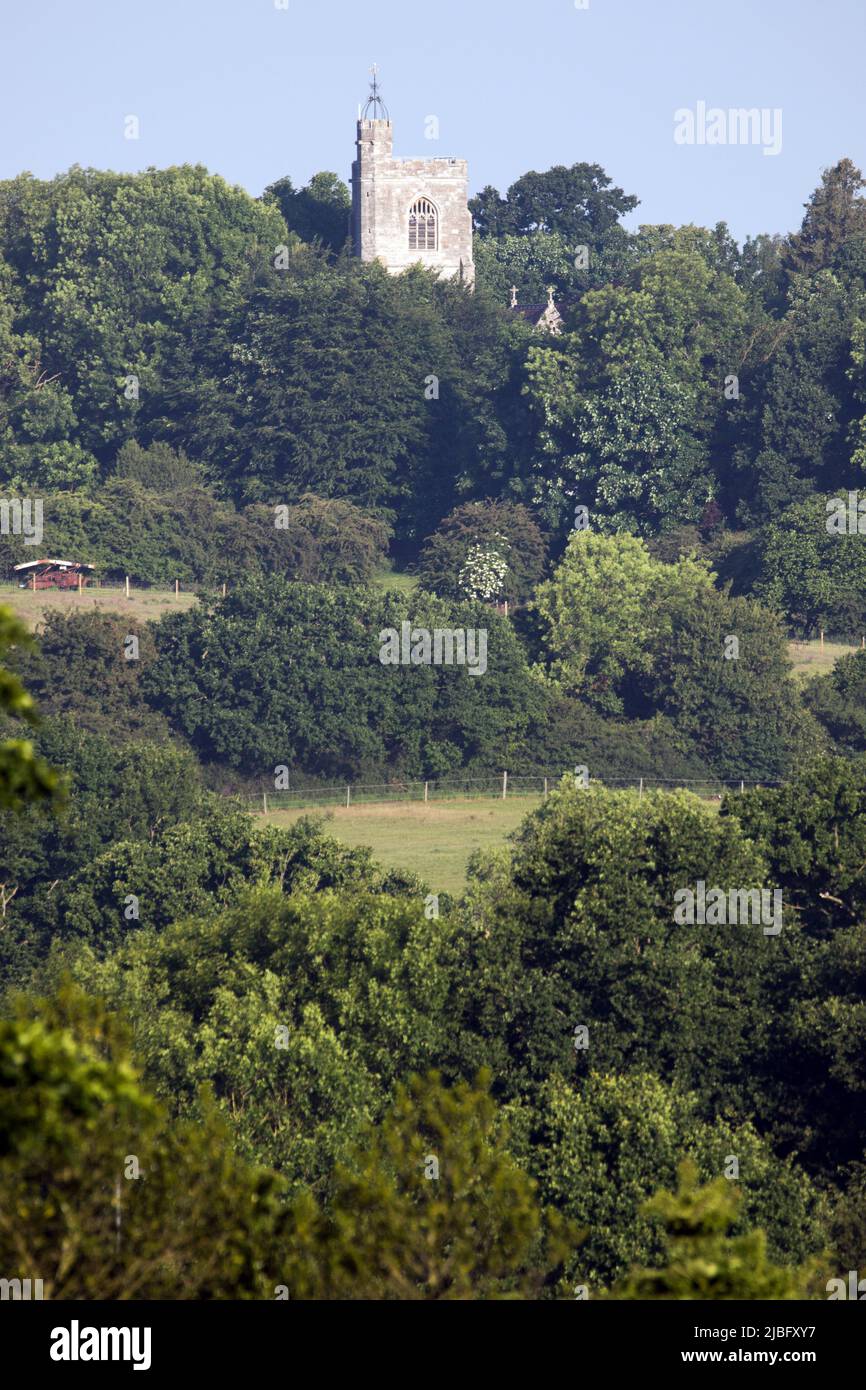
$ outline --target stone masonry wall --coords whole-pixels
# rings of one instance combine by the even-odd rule
[[[380,259],[391,273],[396,273],[417,262],[436,268],[443,276],[459,275],[462,263],[464,279],[470,284],[475,280],[472,247],[472,220],[468,208],[468,168],[466,160],[444,158],[424,159],[393,159],[393,129],[389,121],[365,119],[357,124],[357,157],[352,170],[354,254],[365,261]],[[439,212],[439,246],[437,251],[409,250],[408,231],[409,210],[418,197],[427,197]]]

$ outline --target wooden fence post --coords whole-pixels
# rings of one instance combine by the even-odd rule
[[[428,787],[429,785],[427,781],[425,781],[424,788],[424,802],[427,803],[428,801]]]
[[[643,777],[640,778],[639,796],[639,800],[641,800],[643,795],[644,781]]]
[[[546,776],[544,779],[544,797],[546,798],[548,794],[548,779]]]
[[[351,787],[347,785],[347,798],[346,803],[347,809],[350,808]]]
[[[125,577],[125,595],[127,599],[130,597],[130,582],[129,577],[127,574]]]
[[[507,771],[503,771],[502,799],[506,799],[507,795],[507,781],[508,775]]]
[[[178,596],[179,594],[179,581],[177,578],[175,581],[175,595]]]

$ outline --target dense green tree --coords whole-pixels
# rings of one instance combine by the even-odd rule
[[[306,819],[284,831],[273,826],[258,827],[251,815],[232,805],[211,801],[205,814],[155,829],[149,838],[118,839],[58,887],[47,910],[50,938],[80,937],[91,941],[99,951],[109,950],[134,931],[148,927],[160,930],[185,915],[217,913],[248,885],[274,885],[285,893],[297,886],[318,891],[337,886],[399,892],[414,888],[420,896],[422,886],[410,875],[378,869],[365,849],[349,850],[322,836]]]
[[[130,742],[115,748],[106,737],[89,734],[65,720],[46,720],[36,733],[37,756],[62,774],[68,783],[68,801],[56,816],[37,804],[20,812],[0,811],[0,838],[3,848],[0,894],[0,973],[4,980],[25,978],[35,959],[47,948],[54,912],[55,893],[67,880],[119,838],[151,839],[171,824],[196,816],[203,808],[198,766],[190,755],[170,745]]]
[[[530,511],[524,505],[489,499],[481,502],[465,503],[449,514],[427,540],[418,567],[419,578],[425,587],[444,597],[457,598],[471,596],[468,591],[466,568],[470,555],[478,551],[492,551],[505,562],[501,588],[496,595],[516,600],[527,599],[541,578],[545,567],[546,553],[544,537]]]
[[[770,888],[774,882],[760,853],[739,829],[730,834],[731,821],[711,815],[699,800],[686,793],[613,792],[576,786],[572,775],[523,823],[509,857],[475,863],[465,910],[467,977],[454,992],[463,1023],[453,1033],[463,1075],[485,1060],[511,1094],[531,1092],[550,1072],[649,1070],[700,1094],[710,1113],[752,1114],[760,1092],[763,1058],[772,1044],[773,996],[791,980],[799,981],[805,948],[793,914],[783,915],[783,931],[770,937],[757,925],[679,925],[674,918],[676,894],[701,882],[724,889]],[[589,1028],[589,1048],[575,1049],[575,1028]],[[749,1038],[749,1066],[743,1064],[744,1038]]]
[[[643,1211],[645,1202],[660,1185],[675,1181],[678,1162],[688,1154],[697,1163],[699,1175],[706,1180],[735,1172],[744,1199],[734,1235],[759,1225],[767,1229],[771,1257],[794,1264],[821,1248],[824,1235],[821,1204],[807,1176],[791,1162],[781,1162],[749,1124],[734,1127],[721,1118],[709,1124],[701,1119],[697,1096],[669,1087],[645,1073],[617,1076],[592,1074],[576,1086],[556,1074],[543,1088],[536,1104],[507,1107],[513,1137],[512,1149],[538,1180],[540,1198],[587,1231],[586,1241],[569,1261],[569,1275],[589,1285],[590,1296],[627,1273],[629,1266],[660,1260],[666,1247],[657,1228]]]
[[[800,767],[796,776],[781,787],[759,789],[725,799],[721,817],[734,819],[769,859],[774,880],[784,889],[785,896],[811,930],[821,935],[859,921],[866,910],[866,819],[866,760],[861,757],[851,759],[823,756]]]
[[[17,664],[46,717],[71,719],[79,729],[102,734],[115,742],[132,737],[165,741],[169,731],[164,721],[148,707],[141,690],[141,676],[157,654],[150,625],[117,613],[86,609],[74,612],[49,609],[39,635],[38,650],[30,656],[18,658]]]
[[[306,493],[297,503],[274,515],[271,525],[286,533],[286,539],[296,550],[289,571],[292,577],[303,581],[348,584],[368,581],[384,563],[391,531],[384,523],[345,500],[320,498]],[[252,518],[266,509],[247,508],[244,516]]]
[[[329,250],[338,252],[345,246],[350,230],[351,197],[345,184],[335,173],[321,172],[314,175],[303,189],[296,190],[287,175],[266,188],[262,197],[263,202],[277,204],[288,229],[305,241],[319,240]]]
[[[538,1208],[533,1182],[509,1155],[483,1073],[474,1089],[464,1084],[446,1090],[436,1072],[400,1088],[390,1111],[379,1126],[370,1129],[351,1160],[337,1169],[330,1207],[324,1212],[306,1196],[295,1203],[289,1283],[290,1294],[304,1298],[402,1300],[518,1299],[536,1296],[580,1236],[573,1224]]]
[[[739,1236],[733,1233],[739,1210],[738,1193],[722,1178],[700,1187],[694,1163],[682,1163],[678,1192],[660,1191],[646,1206],[647,1216],[662,1221],[668,1264],[635,1269],[610,1292],[613,1299],[774,1301],[804,1299],[809,1275],[808,1268],[799,1269],[770,1262],[765,1234],[760,1228]]]
[[[287,234],[278,208],[263,204],[200,167],[184,167],[122,175],[75,168],[47,183],[25,174],[0,185],[0,247],[17,281],[19,317],[39,343],[45,380],[56,376],[75,404],[77,443],[107,466],[127,438],[147,439],[151,427],[159,438],[168,438],[161,424],[174,411],[179,389],[200,372],[194,346],[202,324],[225,315],[232,300]]]
[[[851,754],[866,754],[866,652],[862,650],[839,657],[829,674],[814,677],[804,688],[803,698],[831,738],[836,752]]]
[[[427,919],[420,888],[411,896],[393,897],[387,875],[373,869],[359,852],[297,841],[281,846],[286,864],[283,884],[244,892],[237,876],[219,911],[182,919],[161,930],[145,925],[100,964],[92,949],[79,950],[70,964],[78,979],[128,1018],[147,1083],[180,1114],[200,1114],[200,1088],[207,1084],[230,1122],[239,1148],[280,1169],[296,1185],[309,1183],[321,1194],[330,1190],[333,1162],[346,1157],[366,1122],[381,1119],[393,1086],[413,1069],[430,1067],[443,1052],[453,965],[448,917]],[[143,890],[143,919],[152,915],[153,900]],[[70,953],[62,953],[54,970],[65,965]],[[200,899],[189,904],[200,913]]]
[[[847,531],[848,493],[844,490],[835,498],[814,498],[787,508],[764,531],[759,574],[754,585],[755,595],[784,615],[798,633],[808,636],[821,627],[838,638],[858,638],[866,627],[866,548],[859,533]],[[841,508],[846,530],[829,530]]]
[[[861,172],[850,159],[844,158],[822,172],[821,182],[805,206],[805,214],[800,230],[789,238],[784,249],[784,265],[788,275],[803,274],[811,275],[837,263],[843,248],[852,241],[866,242],[866,199],[861,192],[866,183]]]
[[[213,1114],[193,1125],[167,1121],[164,1111],[142,1087],[120,1031],[95,1002],[68,990],[55,1001],[30,1001],[15,1019],[0,1021],[0,1178],[4,1195],[0,1218],[0,1258],[6,1277],[42,1278],[44,1297],[52,1300],[233,1299],[273,1296],[273,1271],[285,1239],[281,1184],[274,1173],[247,1165],[232,1154],[225,1128]]]
[[[578,163],[570,167],[556,166],[543,173],[530,171],[510,186],[504,199],[489,185],[469,205],[481,237],[498,237],[509,234],[526,235],[536,231],[557,233],[576,244],[596,246],[616,228],[620,218],[638,206],[639,199],[612,185],[612,180],[599,165]]]
[[[563,558],[549,581],[537,587],[534,603],[542,624],[541,638],[551,677],[564,691],[579,694],[607,712],[621,713],[624,708],[623,685],[627,677],[650,672],[661,632],[670,624],[673,601],[687,605],[699,592],[712,589],[712,574],[702,565],[688,558],[670,566],[653,559],[644,541],[625,535],[609,537],[587,530],[573,531]]]
[[[751,599],[737,598],[707,588],[670,602],[670,624],[660,630],[654,642],[652,666],[642,687],[652,709],[665,715],[683,738],[723,779],[776,780],[798,769],[802,762],[820,748],[820,730],[803,708],[792,676],[786,637],[776,617]]]
[[[18,811],[29,803],[42,801],[59,804],[63,797],[63,785],[53,768],[35,753],[32,740],[18,737],[2,738],[7,726],[12,731],[15,727],[12,721],[22,722],[31,729],[39,726],[34,698],[13,672],[0,667],[0,782],[0,811]],[[28,631],[7,606],[0,606],[0,657],[9,649],[30,645],[32,640]]]
[[[159,657],[142,678],[150,699],[206,760],[219,760],[254,775],[269,786],[279,765],[324,777],[375,780],[387,772],[413,777],[432,776],[469,765],[505,768],[541,698],[510,625],[484,605],[454,605],[425,594],[410,600],[398,593],[301,584],[272,579],[232,589],[227,598],[163,619],[155,630]],[[486,634],[487,649],[485,674],[471,675],[469,665],[383,665],[380,657],[389,631],[401,634],[403,621],[423,629],[472,629]],[[480,636],[475,669],[480,670]]]
[[[206,485],[206,480],[203,469],[198,464],[194,463],[181,451],[176,451],[165,443],[155,442],[144,448],[134,440],[128,440],[119,451],[116,459],[113,476],[135,480],[147,491],[159,494],[182,492]]]

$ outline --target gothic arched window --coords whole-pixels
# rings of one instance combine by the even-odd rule
[[[434,251],[438,249],[438,214],[434,205],[427,198],[418,198],[411,207],[409,215],[409,250]]]

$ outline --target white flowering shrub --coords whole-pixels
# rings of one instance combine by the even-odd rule
[[[508,562],[498,548],[476,545],[470,548],[466,560],[459,573],[458,584],[461,591],[467,598],[485,601],[491,601],[499,597],[503,590],[505,579],[508,572]],[[500,538],[504,547],[504,538]]]

